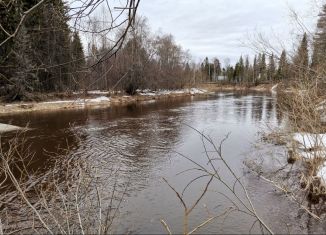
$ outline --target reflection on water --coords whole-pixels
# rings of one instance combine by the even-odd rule
[[[280,125],[282,119],[276,108],[276,99],[268,95],[260,94],[249,94],[217,93],[215,97],[205,98],[182,98],[171,101],[161,101],[152,103],[134,104],[122,107],[112,107],[104,109],[90,110],[67,111],[48,113],[35,113],[0,117],[0,122],[21,126],[28,124],[30,129],[26,134],[27,140],[31,145],[32,151],[36,152],[34,167],[51,167],[51,160],[46,152],[56,152],[69,148],[68,154],[73,157],[86,159],[93,164],[99,164],[105,169],[120,169],[120,182],[130,181],[127,197],[122,206],[120,223],[116,228],[119,233],[133,232],[138,233],[165,233],[159,221],[162,217],[169,223],[174,233],[182,233],[182,210],[176,197],[162,181],[162,177],[167,178],[172,185],[181,190],[194,176],[190,174],[176,178],[176,173],[193,167],[187,160],[178,156],[177,152],[184,154],[199,162],[203,161],[203,149],[201,138],[187,124],[207,134],[218,142],[227,134],[232,133],[225,144],[223,154],[239,175],[242,175],[244,153],[251,151],[251,144],[257,140],[257,133],[265,124],[274,125]],[[206,228],[205,232],[220,233],[249,232],[248,224],[249,218],[237,215],[231,215],[227,221],[222,225],[218,222]],[[228,207],[226,202],[212,190],[205,198],[203,202],[215,211]],[[196,225],[208,216],[206,211],[202,205],[195,210],[190,224]],[[202,184],[197,184],[188,192],[187,200],[193,199],[196,193],[202,189]],[[5,134],[4,140],[10,138],[12,134]]]

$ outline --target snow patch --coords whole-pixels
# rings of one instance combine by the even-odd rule
[[[139,94],[143,96],[158,96],[163,95],[180,94],[193,94],[191,95],[198,94],[202,94],[207,93],[207,90],[204,90],[196,88],[190,88],[192,89],[187,89],[169,90],[163,90],[153,91],[149,89],[141,90],[138,91]]]
[[[293,139],[299,144],[299,148],[302,149],[312,149],[325,148],[326,146],[326,134],[319,134],[301,133],[295,133]]]
[[[321,134],[301,133],[295,133],[293,137],[293,138],[298,144],[298,146],[299,154],[302,158],[311,160],[317,157],[326,159],[326,134]],[[326,167],[325,162],[324,162],[320,169],[317,172],[317,176],[321,178],[325,183],[326,181]]]
[[[319,170],[317,173],[317,176],[321,178],[324,182],[325,184],[326,180],[326,168],[325,163]]]
[[[96,98],[90,99],[86,99],[85,102],[92,103],[108,102],[111,101],[109,100],[111,99],[105,96],[101,96]]]
[[[0,133],[15,131],[23,129],[22,128],[17,126],[6,124],[0,123]]]
[[[72,100],[61,100],[57,101],[54,101],[42,102],[42,104],[60,104],[71,103],[75,102]]]
[[[279,84],[274,85],[271,89],[271,91],[274,95],[275,94],[278,92],[276,90]]]
[[[111,99],[105,96],[100,96],[100,97],[89,99],[80,99],[80,98],[76,100],[63,100],[57,101],[43,102],[43,104],[75,104],[84,105],[86,103],[94,103],[109,102],[110,100]]]
[[[106,95],[110,93],[109,91],[93,90],[91,91],[87,91],[87,94],[98,95]],[[73,92],[73,94],[77,95],[86,93],[83,91],[76,91],[78,92]]]
[[[104,91],[96,90],[92,90],[94,91],[90,91],[86,92],[89,94],[100,95],[105,95],[109,94],[109,91]]]

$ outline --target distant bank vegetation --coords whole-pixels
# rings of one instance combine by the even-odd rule
[[[285,50],[278,54],[266,51],[258,54],[253,58],[243,55],[234,66],[227,63],[222,64],[217,57],[212,59],[206,58],[200,63],[194,63],[191,59],[191,55],[174,41],[173,36],[169,34],[153,33],[150,29],[145,18],[136,17],[139,0],[127,1],[122,1],[122,7],[113,8],[109,5],[100,11],[101,1],[75,1],[70,3],[60,0],[34,0],[32,1],[0,1],[0,8],[1,25],[0,30],[0,96],[7,101],[37,99],[37,93],[60,92],[70,92],[78,90],[123,90],[129,94],[134,94],[137,89],[178,89],[190,84],[221,81],[234,84],[257,85],[263,83],[301,81],[308,81],[324,72],[326,57],[326,5],[322,8],[319,19],[315,35],[304,33],[300,45],[294,52],[289,53]],[[310,49],[308,42],[310,38],[312,42]]]

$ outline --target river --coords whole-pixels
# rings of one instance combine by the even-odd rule
[[[208,97],[186,97],[173,100],[165,100],[139,103],[118,107],[99,109],[36,113],[4,116],[0,117],[0,122],[20,126],[28,125],[29,130],[24,134],[31,145],[31,151],[35,152],[35,161],[31,167],[51,168],[50,152],[58,153],[69,146],[68,154],[78,158],[87,158],[110,169],[119,169],[119,183],[122,188],[128,180],[127,193],[121,205],[119,217],[114,232],[121,233],[166,233],[159,219],[164,219],[174,233],[182,233],[183,208],[176,195],[161,178],[165,178],[176,190],[181,191],[198,173],[187,172],[181,175],[177,174],[194,167],[193,163],[180,155],[180,153],[199,163],[206,164],[204,148],[201,137],[193,128],[209,136],[218,144],[228,133],[229,136],[223,145],[223,156],[248,188],[257,210],[275,232],[304,232],[295,222],[296,210],[271,187],[260,181],[256,176],[249,174],[242,161],[254,154],[254,145],[260,138],[259,133],[268,126],[278,126],[283,122],[277,111],[276,98],[269,94],[257,93],[242,94],[241,93],[221,93]],[[228,193],[217,184],[213,183],[202,200],[190,215],[190,228],[195,227],[207,218],[209,214],[220,214],[231,205],[219,192]],[[224,221],[218,219],[198,232],[213,233],[248,233],[254,220],[244,214],[237,212],[229,215]],[[192,185],[185,193],[185,200],[189,203],[197,198],[208,180],[204,178]],[[224,169],[219,169],[222,175],[227,176],[228,172]],[[3,139],[9,138],[11,134],[6,134]],[[260,232],[259,228],[254,228],[254,232]],[[294,219],[288,218],[292,212]]]

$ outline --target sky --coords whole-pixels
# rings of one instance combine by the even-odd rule
[[[159,31],[172,34],[178,44],[189,51],[195,61],[200,61],[206,57],[210,58],[217,57],[223,63],[228,57],[233,64],[242,55],[253,55],[252,45],[259,32],[274,45],[278,51],[282,47],[291,50],[294,44],[299,38],[299,34],[303,33],[303,29],[294,22],[290,9],[294,9],[297,12],[300,19],[311,33],[314,31],[316,21],[321,4],[320,0],[213,0],[141,0],[138,13],[147,18],[152,31]]]

